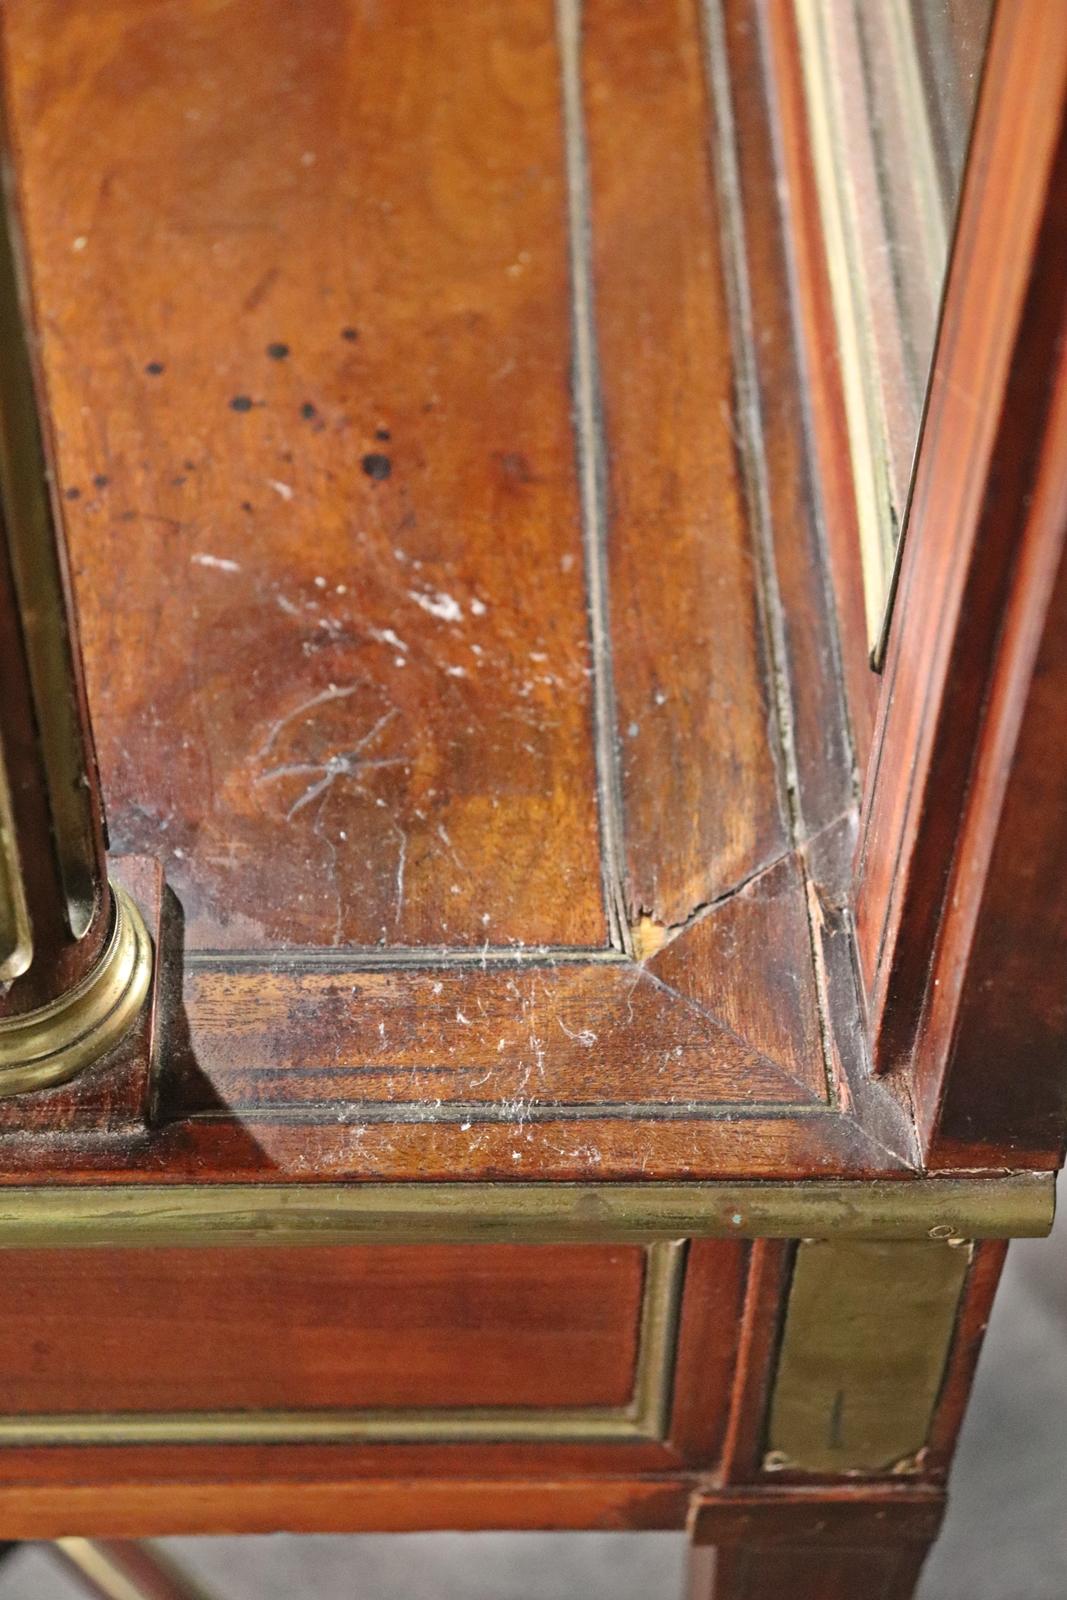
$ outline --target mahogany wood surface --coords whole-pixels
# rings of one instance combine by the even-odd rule
[[[903,1546],[897,1549],[861,1548],[839,1550],[732,1548],[724,1550],[696,1549],[691,1560],[687,1593],[688,1600],[778,1600],[785,1594],[793,1600],[852,1600],[861,1595],[878,1596],[878,1600],[912,1600],[927,1551],[923,1546]]]
[[[60,1138],[3,1150],[3,1178],[517,1177],[908,1173],[915,1153],[890,1091],[875,1102],[849,1086],[864,1073],[849,966],[828,945],[817,874],[838,872],[853,784],[835,637],[807,459],[763,62],[748,6],[652,8],[479,0],[456,25],[422,2],[391,22],[349,6],[112,4],[101,13],[48,0],[14,0],[4,19],[14,145],[113,845],[157,854],[175,896],[153,1130],[121,1144]]]
[[[1025,1],[997,8],[989,45],[921,446],[857,861],[857,946],[876,1063],[887,1071],[910,1057],[931,972],[947,994],[933,997],[927,1048],[916,1053],[919,1110],[926,1141],[936,1129],[957,1008],[993,842],[1002,823],[1013,831],[1014,818],[1002,812],[1007,788],[1037,798],[1025,744],[1015,747],[1064,536],[1061,378],[1052,355],[1064,334],[1064,277],[1049,266],[1063,257],[1067,87],[1067,37],[1053,8]],[[1047,929],[1003,945],[1037,980],[1042,967],[1063,958],[1062,895],[1048,895]],[[970,1105],[987,1138],[1012,1149],[1042,1142],[1005,1119],[1006,1103],[985,1105],[977,1083]],[[1067,826],[1062,798],[1052,793],[1041,819],[1048,836],[1029,870],[1054,873]],[[1024,989],[1014,973],[1017,1001],[1036,1008],[1046,1033],[1063,1027],[1062,1005]],[[1046,1067],[1039,1067],[1035,1092],[1045,1118],[1044,1155],[1051,1160]],[[1003,1060],[1012,1048],[985,1035],[984,1046]],[[980,937],[996,940],[993,905]],[[998,986],[997,1005],[1004,1015],[1015,1010]],[[1049,749],[1048,769],[1063,774]],[[1045,722],[1035,698],[1030,713]]]
[[[924,1156],[966,1170],[1053,1162],[1050,1140],[1002,1128],[979,1153],[947,1095],[942,1143],[920,1147],[909,1071],[871,1076],[866,1022],[892,1018],[898,956],[915,1025],[963,801],[975,720],[957,738],[927,644],[955,650],[951,552],[921,535],[964,482],[932,475],[907,560],[938,579],[929,615],[904,591],[892,651],[862,844],[860,939],[854,937],[851,864],[874,708],[840,458],[840,401],[785,1],[489,0],[376,9],[347,0],[9,0],[3,16],[4,64],[49,423],[54,432],[112,840],[150,895],[163,866],[153,1090],[123,1122],[103,1084],[114,1061],[0,1141],[2,1184],[889,1177],[920,1182]],[[918,1506],[915,1541],[890,1548],[842,1486],[821,1485],[852,1531],[811,1547],[813,1484],[766,1471],[763,1436],[793,1247],[725,1240],[689,1244],[664,1435],[490,1443],[55,1445],[0,1450],[0,1534],[12,1537],[467,1527],[683,1527],[688,1510],[722,1548],[694,1567],[695,1594],[740,1600],[912,1592],[1003,1254],[977,1250],[929,1442],[906,1488],[878,1480],[873,1492]],[[643,1253],[629,1246],[496,1246],[22,1253],[10,1267],[0,1339],[12,1410],[151,1409],[626,1405],[634,1384]],[[988,758],[1039,743],[1043,700],[1021,716],[1017,689],[1060,682],[1052,542],[1062,487],[1035,431],[1006,461],[1008,489],[1040,489],[1021,521],[995,524],[1005,570],[1014,531],[1047,581],[1047,633],[1025,669],[1006,629],[1006,676],[964,674],[957,692],[1002,728]],[[1024,773],[974,823],[990,864],[978,892],[1016,938],[1048,796]],[[1004,440],[1026,340],[1059,325],[1028,284],[1022,225],[1013,248],[971,240],[974,280],[999,263],[1018,319],[959,325],[996,368]],[[963,1044],[989,1024],[982,983],[999,954],[986,917],[962,962],[950,1022]],[[934,790],[907,762],[919,729],[953,756],[939,834],[908,829]],[[1032,240],[1051,195],[1051,160],[1001,175]],[[1051,1082],[1053,1000],[1030,1027],[1040,1083]],[[1065,58],[1050,47],[1038,73],[1040,121]],[[752,1530],[766,1494],[783,1515],[773,1539]],[[1001,1066],[970,1071],[1017,1111]],[[1058,394],[1027,398],[1027,417],[1058,421]],[[918,1088],[939,1106],[941,1048]]]
[[[316,1408],[524,1407],[624,1407],[633,1391],[644,1252],[637,1247],[505,1246],[375,1246],[314,1250],[14,1251],[5,1263],[6,1312],[0,1324],[0,1410],[3,1414],[292,1410]]]

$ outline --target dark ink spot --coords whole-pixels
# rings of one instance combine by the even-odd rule
[[[241,501],[241,510],[247,513],[252,513],[254,509],[252,503],[247,500]]]
[[[252,409],[253,402],[250,396],[241,394],[233,397],[229,403],[231,409],[237,412],[246,413]]]
[[[303,403],[300,409],[301,416],[307,420],[311,420],[318,414],[315,405],[309,401]]]
[[[375,439],[382,442],[388,442],[391,438],[391,434],[389,429],[382,427],[376,429],[374,435]]]
[[[109,482],[109,477],[105,474],[100,473],[95,475],[92,481],[94,485],[97,489],[102,489],[108,486]]]
[[[390,475],[392,470],[392,464],[389,457],[379,453],[369,453],[363,456],[361,465],[364,472],[367,476],[376,481],[386,480]]]
[[[144,370],[147,374],[155,376],[161,375],[165,369],[164,364],[156,360],[147,363]]]
[[[170,480],[172,486],[179,487],[183,485],[186,481],[185,475],[177,475]]]
[[[77,500],[80,496],[81,491],[76,485],[65,489],[65,498],[70,501]]]
[[[267,345],[266,350],[267,355],[274,360],[284,360],[290,353],[290,347],[286,344],[282,342],[273,342]]]
[[[185,470],[190,472],[196,470],[196,463],[190,459],[186,459],[183,463],[183,467]]]
[[[357,341],[359,336],[358,331],[355,327],[347,326],[341,330],[341,337],[348,342],[353,342]]]

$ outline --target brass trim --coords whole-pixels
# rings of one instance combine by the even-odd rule
[[[32,960],[33,943],[23,880],[16,828],[2,745],[0,748],[0,983],[10,983],[26,971]]]
[[[51,1542],[51,1550],[79,1574],[103,1600],[210,1600],[209,1592],[191,1578],[151,1542],[137,1541],[133,1547],[144,1582],[124,1565],[109,1542],[77,1537],[64,1537]]]
[[[0,1019],[0,1098],[64,1083],[116,1045],[133,1023],[147,996],[152,968],[151,940],[137,906],[121,887],[113,885],[114,920],[106,948],[92,971],[74,988],[46,1006],[24,1014]]]
[[[88,731],[82,725],[76,646],[72,634],[60,525],[30,342],[29,294],[15,202],[15,179],[8,157],[0,150],[0,405],[0,497],[46,779],[55,850],[69,928],[76,941],[88,932],[97,908],[102,845],[94,818],[95,760]],[[0,106],[0,144],[5,137]]]
[[[1023,1172],[987,1178],[904,1178],[900,1180],[606,1184],[549,1183],[149,1184],[0,1187],[0,1247],[84,1247],[330,1245],[349,1243],[580,1242],[650,1243],[656,1240],[700,1237],[905,1239],[1042,1237],[1052,1228],[1055,1174]]]
[[[797,1249],[769,1417],[765,1470],[840,1475],[881,1475],[913,1472],[928,1435],[955,1330],[956,1317],[971,1258],[969,1243],[833,1241],[805,1241]]]
[[[0,1417],[0,1447],[59,1445],[305,1444],[516,1442],[622,1443],[666,1439],[673,1388],[674,1347],[685,1260],[685,1243],[677,1240],[654,1243],[647,1248],[632,1396],[626,1407],[545,1409],[492,1407],[423,1408],[407,1410],[341,1410],[23,1415]]]

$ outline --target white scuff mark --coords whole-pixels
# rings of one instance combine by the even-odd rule
[[[473,597],[470,603],[470,608],[472,615],[479,617],[485,615],[488,609],[486,603],[477,597]]]
[[[240,564],[232,559],[220,557],[207,553],[194,553],[191,557],[191,563],[218,570],[231,573],[240,571]]]
[[[444,671],[446,675],[455,678],[462,678],[466,677],[466,669],[462,666],[445,666]]]
[[[313,710],[319,705],[348,697],[357,692],[361,685],[357,683],[338,685],[330,683],[326,688],[302,702],[271,725],[265,740],[255,754],[258,759],[267,754],[280,733],[287,725],[305,712]],[[371,735],[378,731],[396,713],[394,708],[384,715],[371,731]]]
[[[370,626],[367,631],[370,638],[377,642],[385,644],[396,650],[405,653],[409,652],[409,647],[395,632],[392,628],[378,629]]]
[[[301,615],[300,608],[295,605],[283,595],[276,595],[276,603],[281,610],[286,614],[290,616],[299,618]]]
[[[451,622],[461,621],[463,616],[462,608],[454,598],[446,593],[437,591],[427,594],[416,591],[408,591],[409,597],[425,611],[442,621]]]
[[[287,502],[292,500],[294,493],[292,486],[282,481],[271,478],[267,478],[265,481],[267,485],[285,501]]]
[[[561,1016],[556,1019],[562,1031],[571,1039],[581,1044],[586,1048],[590,1048],[597,1043],[598,1035],[589,1028],[573,1031],[566,1025]]]
[[[443,988],[443,984],[439,981],[437,981],[432,984],[431,992],[434,996],[441,995]]]
[[[469,1027],[471,1025],[470,1020],[465,1014],[458,1010],[455,1012],[456,1021],[462,1025]]]
[[[80,253],[87,247],[88,241],[87,235],[79,235],[74,238],[71,247],[74,252]]]
[[[465,1132],[470,1131],[472,1124],[470,1121],[465,1121],[460,1124],[460,1130]]]

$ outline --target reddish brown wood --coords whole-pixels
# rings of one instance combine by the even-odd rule
[[[626,834],[627,906],[630,918],[674,925],[782,852],[789,837],[777,792],[774,719],[759,611],[758,562],[734,438],[735,391],[724,268],[716,237],[724,210],[710,166],[710,113],[696,0],[674,7],[620,7],[611,0],[590,0],[584,10],[584,74],[591,191],[591,227],[606,451],[609,581]]]
[[[777,1349],[779,1321],[784,1308],[793,1255],[792,1246],[785,1242],[760,1240],[751,1246],[730,1413],[723,1446],[721,1475],[724,1483],[731,1484],[757,1478],[762,1468],[765,1416],[772,1386]]]
[[[1048,7],[1026,0],[997,9],[965,185],[893,626],[857,867],[858,948],[876,1060],[884,1068],[900,1065],[911,1053],[936,941],[947,914],[946,890],[965,807],[975,785],[1005,677],[1025,699],[1025,674],[1018,652],[1033,646],[1038,619],[1032,616],[1023,642],[1005,631],[1035,544],[1048,554],[1063,538],[1052,484],[1038,494],[1043,450],[1056,425],[1052,353],[1063,332],[1065,303],[1063,276],[1050,266],[1063,257],[1067,39]],[[919,1055],[919,1096],[927,1137],[936,1119],[949,1043],[943,1034],[926,1059]],[[988,1127],[988,1134],[1014,1144],[1013,1129]],[[1027,586],[1025,605],[1041,607],[1037,591]],[[987,813],[984,833],[997,826]]]
[[[221,1479],[203,1483],[176,1481],[132,1484],[117,1477],[102,1485],[74,1482],[19,1484],[17,1488],[0,1488],[0,1519],[16,1538],[52,1538],[76,1531],[80,1536],[131,1538],[213,1533],[270,1533],[299,1527],[302,1532],[386,1532],[507,1529],[670,1529],[683,1525],[689,1486],[684,1480],[578,1476],[549,1482],[484,1478],[441,1477],[421,1482],[369,1478],[355,1489],[343,1469],[332,1479],[319,1482]]]
[[[570,323],[564,170],[552,6],[545,0],[482,0],[455,18],[420,3],[397,25],[352,6],[115,6],[102,15],[53,0],[18,0],[5,10],[15,125],[51,396],[69,519],[94,714],[116,848],[159,854],[184,907],[193,946],[603,943],[580,523],[568,386]]]
[[[837,342],[804,99],[800,47],[791,0],[759,0],[758,17],[768,69],[779,173],[785,205],[785,226],[790,245],[791,287],[801,355],[802,391],[809,421],[814,477],[840,634],[840,646],[850,725],[859,773],[865,772],[871,746],[880,683],[869,667],[856,503],[850,463]]]
[[[749,443],[742,455],[750,516],[764,567],[766,629],[778,669],[788,685],[788,723],[782,731],[796,780],[791,800],[795,835],[808,837],[854,806],[853,753],[849,745],[840,644],[824,562],[823,538],[807,433],[803,356],[792,295],[789,218],[779,168],[779,132],[757,6],[746,0],[733,0],[722,9],[722,37],[708,35],[706,49],[726,76],[713,140],[723,177],[736,186],[731,222],[734,237],[731,279],[735,381],[735,437]]]
[[[697,1550],[690,1568],[688,1600],[779,1600],[786,1594],[793,1600],[856,1600],[857,1596],[878,1596],[878,1600],[912,1600],[927,1552],[923,1547],[908,1546],[897,1549],[852,1549],[827,1551],[806,1549],[770,1550],[727,1549],[723,1551]]]
[[[945,1496],[942,1488],[925,1485],[862,1485],[821,1487],[804,1490],[764,1487],[718,1489],[696,1498],[690,1512],[689,1531],[692,1544],[767,1550],[814,1547],[823,1552],[916,1544],[927,1545],[936,1537],[944,1511]]]
[[[727,1241],[691,1241],[687,1254],[684,1297],[679,1321],[670,1434],[671,1445],[685,1461],[705,1468],[714,1466],[720,1459],[737,1359],[737,1350],[747,1277],[749,1248]]]
[[[0,1413],[292,1410],[327,1408],[521,1407],[624,1407],[632,1396],[645,1254],[638,1247],[495,1246],[351,1247],[316,1250],[19,1251],[5,1268],[7,1310],[0,1324]]]

